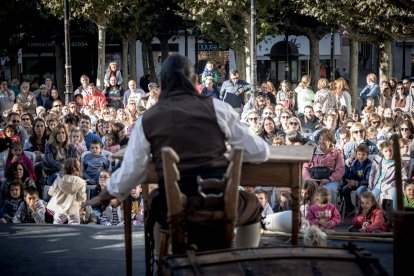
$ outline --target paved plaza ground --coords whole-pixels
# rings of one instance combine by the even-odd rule
[[[74,275],[78,276],[85,275],[97,275],[102,276],[125,275],[125,261],[123,227],[94,225],[79,225],[75,226],[46,224],[42,225],[2,224],[0,228],[0,276],[18,275],[45,276],[51,275],[55,276]],[[392,275],[393,259],[393,245],[389,243],[358,242],[357,245],[371,252],[374,257],[379,258],[382,265],[390,275]],[[133,275],[145,275],[144,235],[142,227],[133,227]],[[261,241],[263,245],[276,244],[284,241],[273,238],[264,237]],[[329,241],[328,246],[341,246],[346,241]]]

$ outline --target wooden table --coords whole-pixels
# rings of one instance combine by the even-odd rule
[[[291,242],[293,246],[298,244],[300,216],[299,206],[300,206],[299,190],[302,180],[302,163],[311,161],[314,151],[314,147],[310,146],[278,146],[276,147],[270,147],[270,156],[267,162],[258,164],[244,163],[242,168],[241,183],[242,186],[267,186],[286,187],[291,188],[292,208],[292,227]],[[124,206],[125,228],[126,270],[128,276],[132,274],[132,252],[130,204],[129,198],[124,201]],[[146,181],[142,184],[150,184],[159,182],[156,172],[154,163],[150,163]],[[149,260],[151,255],[149,242],[147,236],[145,238],[146,271],[152,271],[152,266]],[[147,210],[147,200],[149,192],[148,185],[144,185],[142,190],[143,192],[145,219],[143,220],[146,221],[148,215]],[[126,150],[126,146],[112,156],[115,159],[122,160]]]
[[[266,162],[258,164],[244,163],[242,168],[241,183],[242,186],[264,186],[287,187],[291,188],[292,206],[292,244],[297,246],[298,240],[299,225],[300,219],[299,206],[300,202],[299,197],[299,186],[302,181],[302,164],[311,160],[315,148],[311,146],[278,146],[276,147],[270,147],[270,158]],[[152,162],[149,167],[148,175],[145,183],[157,183],[158,179],[155,170],[154,164]],[[125,147],[113,155],[113,158],[122,160],[126,149]]]

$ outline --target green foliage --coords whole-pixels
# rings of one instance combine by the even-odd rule
[[[295,0],[293,1],[301,6],[300,13],[306,15],[312,16],[316,18],[321,22],[332,24],[339,26],[342,30],[347,31],[350,35],[357,34],[368,34],[383,38],[408,39],[414,37],[414,10],[400,1],[378,0],[334,0],[330,1],[316,0]]]

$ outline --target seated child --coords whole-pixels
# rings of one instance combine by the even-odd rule
[[[395,163],[393,159],[393,148],[392,141],[388,140],[382,142],[379,146],[382,156],[378,156],[374,159],[372,163],[371,170],[369,178],[368,191],[371,191],[373,193],[379,204],[382,204],[383,199],[392,200],[394,209],[398,208],[397,207],[397,193],[395,185]],[[403,167],[402,174],[403,179],[405,179],[405,171]]]
[[[337,225],[341,222],[341,216],[335,205],[329,202],[330,198],[330,191],[324,186],[320,186],[315,192],[314,201],[315,203],[310,207],[309,211],[306,216],[306,218],[310,224],[316,226],[322,230],[335,230]]]
[[[404,207],[414,208],[414,181],[412,180],[406,180],[404,184],[404,190],[403,203]]]
[[[79,177],[81,174],[80,161],[73,158],[67,158],[62,169],[62,173],[58,176],[49,190],[48,193],[51,197],[47,207],[54,212],[53,221],[54,224],[62,224],[67,220],[69,224],[80,224],[80,216],[79,211],[81,203],[86,200],[86,181]]]
[[[143,215],[143,200],[141,194],[142,190],[141,185],[137,185],[131,192],[132,201],[131,216],[133,224],[133,225],[144,226]]]
[[[112,153],[115,153],[121,149],[118,139],[114,133],[112,132],[108,132],[110,133],[105,134],[105,143],[104,150],[106,150]]]
[[[278,200],[278,204],[275,206],[274,211],[275,212],[280,212],[284,211],[291,210],[291,197],[290,192],[285,191],[281,193]]]
[[[352,225],[349,229],[350,232],[366,232],[370,233],[375,232],[385,232],[389,230],[385,222],[384,213],[375,198],[374,194],[370,192],[364,192],[360,198],[361,202],[361,206],[359,209],[352,222]]]
[[[369,176],[371,169],[372,161],[368,157],[370,151],[369,147],[365,144],[359,144],[356,149],[356,157],[349,168],[347,168],[344,177],[344,184],[342,191],[344,197],[346,209],[346,212],[349,213],[353,212],[355,208],[352,203],[351,198],[351,191],[356,190],[358,197],[367,190],[368,184]]]
[[[45,223],[45,214],[46,210],[44,201],[39,199],[39,196],[36,188],[31,186],[24,189],[24,201],[19,205],[17,210],[12,220],[14,224],[15,223],[37,223],[35,224]]]
[[[99,173],[103,170],[109,168],[110,162],[108,158],[102,154],[102,150],[100,141],[92,140],[90,147],[90,153],[85,155],[83,159],[82,165],[83,169],[83,178],[93,184],[98,183]]]
[[[76,154],[77,158],[80,158],[83,152],[87,151],[87,149],[83,134],[79,128],[73,128],[71,132],[70,143],[74,146],[76,150]]]
[[[17,134],[15,129],[14,126],[10,125],[7,125],[0,134],[0,139],[7,138],[11,139],[12,142],[16,142],[18,143],[20,142],[20,138]]]
[[[12,219],[14,216],[17,210],[19,205],[23,202],[22,193],[22,186],[23,186],[21,182],[17,180],[16,180],[12,182],[11,182],[8,187],[8,195],[5,199],[1,201],[0,212],[0,223],[13,223]]]
[[[273,211],[269,203],[268,202],[268,196],[266,192],[262,190],[257,190],[256,192],[255,190],[255,195],[256,195],[260,203],[263,208],[262,215],[262,217],[266,217],[268,215],[273,213]]]
[[[20,162],[29,173],[31,179],[35,181],[36,181],[36,176],[35,174],[32,160],[24,153],[23,148],[23,143],[13,142],[10,146],[9,151],[6,162],[6,171],[5,171],[7,174],[7,170],[15,163]]]
[[[87,206],[83,208],[82,207],[79,209],[80,223],[81,224],[97,224],[97,217],[94,211],[91,206]]]
[[[110,200],[110,203],[102,215],[101,222],[102,225],[124,225],[124,221],[123,210],[122,205],[120,200],[116,198]]]

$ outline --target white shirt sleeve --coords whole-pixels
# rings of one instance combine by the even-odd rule
[[[269,158],[270,152],[268,144],[260,137],[250,132],[248,126],[241,122],[239,116],[230,105],[217,99],[213,99],[214,106],[217,119],[219,125],[224,134],[226,139],[231,146],[239,146],[244,148],[244,162],[264,162]]]
[[[107,186],[107,189],[110,194],[118,198],[123,199],[127,198],[133,188],[137,185],[144,182],[146,180],[148,167],[150,160],[150,144],[145,137],[142,125],[142,117],[140,117],[136,123],[135,127],[130,137],[121,166],[121,167],[112,174],[110,181]]]

